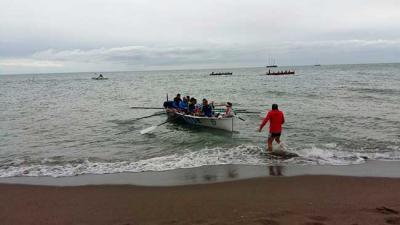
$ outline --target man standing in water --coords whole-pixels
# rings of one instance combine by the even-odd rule
[[[284,115],[282,111],[278,110],[278,106],[277,104],[273,104],[272,106],[272,110],[268,112],[267,116],[265,117],[260,126],[258,130],[260,133],[261,131],[268,121],[270,121],[269,133],[268,140],[268,151],[272,153],[272,144],[274,140],[279,144],[281,143],[280,138],[282,130],[282,123],[283,125],[285,121],[284,119]]]

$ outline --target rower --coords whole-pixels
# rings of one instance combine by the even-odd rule
[[[212,113],[213,108],[211,104],[210,106],[208,103],[208,100],[207,99],[203,99],[202,112],[204,115],[204,116],[208,117],[212,117],[213,115],[213,111]]]
[[[179,102],[179,110],[180,110],[187,113],[188,111],[188,101],[186,97],[183,97],[183,100]]]
[[[197,103],[197,100],[196,99],[192,97],[189,102],[188,106],[188,110],[189,114],[194,114],[195,112],[195,107]]]
[[[182,100],[181,99],[181,95],[178,93],[174,99],[173,108],[179,108],[179,104]]]

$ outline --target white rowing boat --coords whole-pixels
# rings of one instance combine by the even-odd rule
[[[170,121],[174,120],[179,121],[177,120],[182,121],[189,124],[201,126],[208,127],[216,129],[224,130],[232,132],[234,131],[234,125],[236,118],[236,117],[219,118],[213,117],[207,117],[188,115],[178,112],[173,109],[166,109],[166,112]]]

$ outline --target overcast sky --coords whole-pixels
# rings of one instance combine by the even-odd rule
[[[23,73],[97,71],[171,69],[264,66],[268,63],[268,58],[273,57],[282,65],[400,62],[400,1],[396,0],[267,0],[36,0],[0,0],[0,74]]]

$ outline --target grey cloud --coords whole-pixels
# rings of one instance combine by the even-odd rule
[[[386,40],[378,39],[376,40],[333,40],[302,42],[285,42],[274,45],[244,45],[220,47],[216,46],[200,47],[170,47],[128,46],[109,48],[104,48],[85,50],[76,49],[59,51],[51,49],[33,54],[32,58],[39,60],[45,60],[66,61],[96,63],[109,61],[117,64],[154,66],[171,64],[170,65],[200,64],[220,62],[221,63],[234,63],[241,62],[246,64],[251,62],[262,63],[259,58],[264,59],[269,55],[284,59],[286,54],[294,59],[300,58],[304,58],[304,55],[314,55],[313,52],[318,52],[318,54],[330,54],[337,55],[349,52],[358,52],[362,51],[367,52],[378,51],[389,52],[400,49],[400,39]]]
[[[78,49],[57,51],[58,50],[51,49],[39,52],[32,55],[32,58],[39,60],[51,60],[64,62],[68,61],[77,62],[86,62],[95,63],[104,61],[108,61],[116,63],[124,63],[132,65],[139,64],[156,65],[169,63],[173,64],[206,62],[212,60],[219,60],[224,61],[225,58],[229,58],[230,53],[235,52],[235,50],[229,49],[202,48],[182,47],[163,47],[165,48],[157,47],[135,46],[123,46],[125,47],[104,48],[85,50]]]
[[[86,71],[100,66],[107,70],[134,70],[138,67],[148,69],[155,67],[172,67],[187,68],[209,66],[243,66],[264,65],[268,56],[279,58],[279,64],[313,64],[319,58],[328,63],[355,63],[385,60],[396,61],[400,60],[398,42],[400,34],[400,6],[397,0],[340,0],[334,1],[306,0],[302,1],[294,0],[277,1],[269,0],[205,0],[201,1],[185,0],[117,0],[113,1],[103,0],[40,0],[36,1],[26,0],[0,0],[0,60],[3,66],[2,71],[17,71],[18,60],[27,70],[30,64],[33,71],[43,64],[42,71],[48,64],[50,72],[54,69],[69,71]]]

